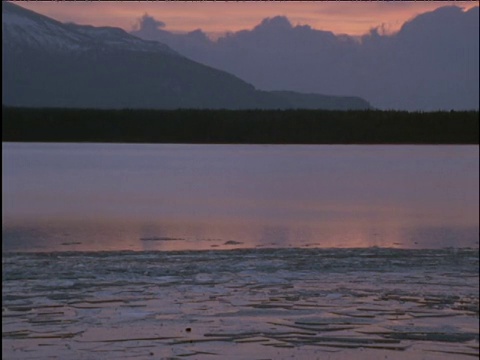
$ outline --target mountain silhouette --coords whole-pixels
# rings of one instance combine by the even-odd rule
[[[307,93],[325,93],[344,96],[353,94],[368,99],[376,108],[407,110],[470,110],[479,108],[479,8],[475,7],[467,11],[455,6],[445,6],[430,12],[421,14],[406,22],[396,34],[390,35],[383,34],[378,27],[359,39],[345,35],[336,35],[331,32],[313,29],[307,25],[292,25],[287,17],[281,16],[265,19],[252,29],[227,34],[216,41],[211,40],[200,30],[182,35],[169,33],[163,24],[162,29],[152,26],[146,31],[144,23],[157,21],[147,15],[142,18],[133,34],[144,39],[159,40],[192,59],[236,75],[262,90],[282,90],[286,89]]]
[[[162,43],[140,39],[118,28],[65,24],[7,2],[2,2],[2,101],[4,105],[30,107],[123,108],[166,109],[188,108],[209,109],[279,109],[300,107],[295,102],[273,93],[256,90],[254,86],[233,75],[193,61]],[[369,103],[362,99],[338,98],[338,108],[346,109],[370,108]],[[310,103],[313,108],[323,107],[321,95],[316,104]],[[162,24],[158,22],[154,25],[158,28]],[[189,35],[195,39],[198,34]]]

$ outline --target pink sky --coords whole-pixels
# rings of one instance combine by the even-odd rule
[[[166,23],[165,29],[174,32],[181,32],[201,29],[208,33],[217,34],[245,29],[251,29],[265,18],[280,15],[288,16],[293,25],[309,25],[314,29],[331,31],[338,34],[361,35],[367,32],[372,28],[383,25],[388,32],[393,32],[399,29],[404,22],[421,13],[433,10],[441,6],[456,5],[467,9],[479,5],[479,1],[374,1],[370,2],[358,1],[248,1],[242,2],[230,1],[106,1],[22,1],[17,4],[63,22],[72,22],[97,26],[113,26],[120,27],[128,31],[132,30],[138,18],[147,13],[151,16]]]

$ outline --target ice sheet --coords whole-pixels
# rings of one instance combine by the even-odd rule
[[[282,359],[294,356],[298,359],[323,359],[376,358],[451,359],[479,357],[479,273],[479,249],[402,250],[379,248],[360,249],[240,249],[228,251],[140,252],[96,252],[10,253],[2,255],[2,329],[3,359],[40,359],[52,356],[74,359],[117,359],[121,358],[150,359],[220,359]]]

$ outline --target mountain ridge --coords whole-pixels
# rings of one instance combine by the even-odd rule
[[[2,101],[4,105],[32,107],[106,108],[118,109],[123,108],[168,109],[184,108],[225,109],[282,109],[298,107],[295,103],[270,92],[257,90],[254,86],[231,74],[187,58],[164,44],[154,41],[145,41],[117,28],[70,24],[64,24],[11,3],[2,1]],[[363,100],[360,107],[358,101],[350,106],[348,99],[338,98],[343,109],[369,109],[371,104]],[[315,107],[322,108],[320,102]]]

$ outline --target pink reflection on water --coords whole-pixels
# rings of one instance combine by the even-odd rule
[[[101,222],[73,220],[11,223],[3,229],[4,234],[3,243],[4,251],[184,251],[207,250],[227,250],[243,248],[359,248],[372,247],[411,248],[478,247],[478,227],[468,226],[421,225],[388,219],[370,221],[350,219],[344,219],[333,222],[303,223],[286,222],[282,224],[248,221],[185,222],[181,221],[143,222],[122,220]]]

